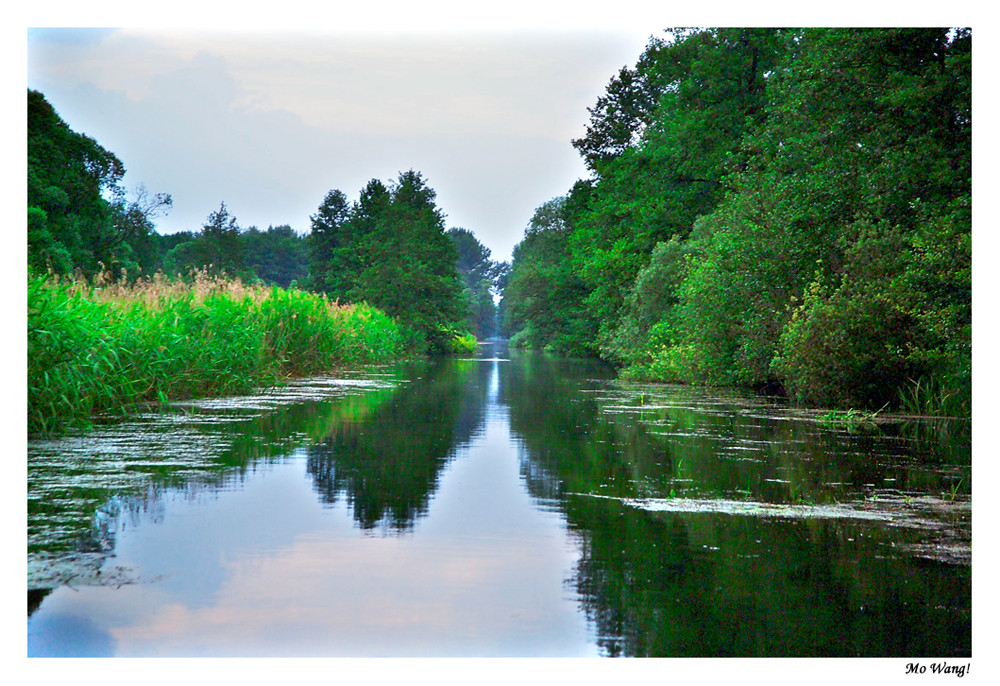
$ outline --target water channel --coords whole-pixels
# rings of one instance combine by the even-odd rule
[[[500,343],[483,346],[479,358],[424,361],[296,382],[247,397],[184,402],[72,436],[28,442],[28,656],[664,656],[967,657],[971,655],[971,428],[955,421],[847,424],[743,392],[620,382],[601,364],[509,350]]]

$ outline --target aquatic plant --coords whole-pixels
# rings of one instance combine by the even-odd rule
[[[286,378],[318,373],[346,366],[389,361],[404,352],[404,333],[395,321],[370,305],[342,305],[321,295],[274,287],[250,286],[238,281],[196,273],[184,280],[167,279],[161,275],[131,283],[99,277],[90,282],[46,276],[28,277],[28,432],[45,434],[64,426],[86,424],[96,414],[122,414],[137,404],[242,392]]]
[[[957,482],[953,480],[949,487],[948,500],[952,502],[955,500],[962,485],[964,481],[964,477],[959,478]]]
[[[830,411],[820,416],[820,421],[828,426],[843,427],[852,433],[859,430],[869,431],[879,429],[879,415],[888,406],[884,406],[877,411],[868,411],[851,408],[845,411]]]
[[[967,417],[971,414],[967,400],[972,395],[968,391],[963,394],[956,388],[950,387],[938,377],[924,377],[914,380],[909,378],[907,385],[898,391],[900,409],[907,414],[923,416],[938,416]]]

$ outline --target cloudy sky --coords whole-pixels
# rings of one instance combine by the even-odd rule
[[[370,178],[390,181],[407,169],[419,170],[435,192],[448,226],[471,229],[498,259],[508,259],[537,205],[565,192],[587,172],[570,141],[584,133],[588,110],[620,67],[633,65],[652,36],[676,25],[788,25],[818,23],[798,2],[741,3],[709,0],[694,4],[623,0],[507,0],[503,3],[384,0],[362,3],[285,0],[261,10],[208,0],[175,0],[167,8],[139,8],[123,0],[99,0],[89,3],[49,0],[25,12],[27,87],[40,90],[73,129],[91,136],[121,159],[128,171],[124,185],[172,194],[174,208],[157,222],[160,231],[197,230],[223,201],[243,227],[288,224],[302,233],[328,190],[338,188],[353,200]],[[879,5],[845,0],[822,23],[889,25],[941,21],[912,3]],[[128,29],[30,27],[124,26]]]
[[[498,259],[508,259],[537,205],[564,193],[587,172],[570,140],[583,134],[591,106],[620,67],[634,64],[652,35],[660,35],[670,18],[646,15],[604,27],[506,22],[443,24],[356,21],[319,28],[291,25],[182,28],[29,28],[27,32],[27,87],[41,91],[72,129],[90,136],[121,159],[126,168],[125,187],[170,193],[174,208],[156,223],[162,233],[198,228],[223,201],[243,227],[288,224],[303,233],[326,192],[337,187],[353,200],[372,177],[388,182],[407,169],[419,170],[435,192],[448,226],[471,229]]]

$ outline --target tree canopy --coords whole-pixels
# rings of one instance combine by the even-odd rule
[[[504,323],[516,343],[598,353],[636,377],[780,389],[803,403],[877,408],[918,402],[920,409],[967,413],[971,381],[971,32],[966,29],[727,29],[670,30],[665,38],[652,39],[634,67],[620,70],[592,110],[586,135],[574,142],[594,176],[539,211],[516,249],[503,304]],[[558,208],[558,221],[543,220]]]
[[[152,219],[171,204],[171,196],[164,194],[149,195],[140,185],[131,201],[122,185],[125,169],[119,158],[88,136],[72,131],[41,93],[29,89],[27,93],[28,205],[28,264],[32,269],[42,272],[68,273],[77,270],[86,275],[113,268],[135,272],[151,269],[156,259]]]
[[[348,207],[345,194],[338,190],[329,191],[312,220],[312,240],[310,256],[310,282],[312,287],[336,298],[354,302],[366,301],[410,326],[422,343],[431,351],[444,350],[449,339],[463,330],[467,315],[462,283],[457,270],[458,251],[444,231],[444,216],[434,203],[436,195],[418,172],[411,170],[399,174],[398,179],[388,186],[374,178],[360,192],[359,199]]]

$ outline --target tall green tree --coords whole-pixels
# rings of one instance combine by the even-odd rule
[[[790,44],[786,31],[776,29],[703,29],[672,32],[671,40],[651,39],[631,78],[634,105],[594,109],[587,137],[576,142],[596,174],[596,184],[577,220],[570,241],[574,264],[589,287],[588,306],[600,323],[597,343],[611,358],[622,353],[614,347],[627,295],[641,270],[647,265],[656,244],[674,236],[687,237],[697,217],[712,210],[724,197],[727,177],[743,164],[741,144],[744,133],[764,121],[766,76],[773,71]],[[628,144],[608,145],[598,133],[617,126],[628,132]],[[623,82],[621,74],[607,87],[606,104]],[[624,141],[624,132],[615,140]]]
[[[204,248],[210,267],[215,271],[231,273],[235,273],[243,268],[243,262],[239,237],[240,229],[236,217],[231,214],[223,201],[219,209],[210,213],[203,227],[201,236],[204,243]]]
[[[28,264],[34,270],[67,273],[76,269],[88,277],[103,269],[134,274],[152,271],[158,261],[153,220],[172,205],[169,194],[149,194],[140,184],[131,200],[122,185],[125,169],[120,160],[91,137],[72,131],[40,92],[29,90],[27,123],[28,175]]]
[[[410,326],[419,339],[418,345],[433,351],[445,351],[450,339],[463,330],[466,313],[461,281],[456,268],[458,252],[444,230],[444,216],[435,204],[436,194],[417,171],[402,172],[389,188],[376,178],[368,183],[350,209],[345,211],[339,191],[328,194],[312,223],[318,235],[312,239],[312,281],[331,296],[355,302],[366,301]]]
[[[309,282],[312,289],[330,294],[336,297],[346,295],[346,291],[338,281],[339,277],[348,266],[343,262],[349,257],[349,239],[344,235],[344,225],[348,217],[350,207],[346,195],[338,189],[333,189],[327,193],[316,214],[311,216],[311,231],[309,235]]]
[[[111,205],[103,195],[117,192],[125,170],[120,160],[90,137],[72,131],[40,92],[28,90],[28,202],[29,212],[29,263],[38,268],[49,267],[58,272],[70,271],[74,266],[93,274],[104,255],[99,252],[112,223]]]

